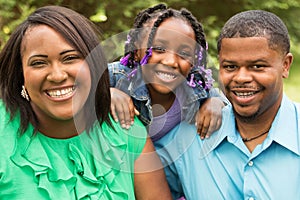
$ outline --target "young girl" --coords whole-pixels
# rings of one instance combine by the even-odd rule
[[[191,13],[184,9],[180,11],[168,8],[164,4],[160,4],[142,11],[138,14],[135,20],[133,29],[129,32],[125,47],[125,54],[121,61],[109,65],[109,69],[111,78],[111,90],[112,98],[111,111],[115,120],[120,122],[124,127],[128,128],[133,119],[135,109],[141,120],[145,125],[149,125],[148,130],[149,134],[154,142],[158,140],[168,133],[172,128],[183,120],[191,123],[195,122],[195,115],[198,110],[196,118],[199,132],[202,138],[218,128],[221,122],[221,110],[224,104],[218,93],[212,87],[213,81],[210,70],[205,69],[206,63],[206,55],[207,45],[204,33],[201,25]]]

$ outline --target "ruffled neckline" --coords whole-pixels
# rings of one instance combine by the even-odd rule
[[[126,160],[125,155],[128,142],[125,138],[120,136],[119,131],[114,131],[105,123],[100,127],[98,124],[93,127],[89,134],[85,132],[72,138],[64,140],[59,139],[48,138],[40,133],[33,134],[33,128],[31,125],[24,134],[17,139],[15,150],[10,159],[19,167],[30,167],[33,171],[35,180],[38,184],[38,187],[44,189],[47,193],[50,199],[82,199],[86,198],[93,199],[105,199],[106,196],[110,199],[129,199],[128,194],[121,190],[122,187],[111,187],[119,183],[114,182],[116,177],[120,172],[120,168],[126,167]],[[61,155],[48,145],[52,141],[64,143],[68,155],[66,155],[70,162],[74,163],[71,169]],[[70,193],[74,188],[74,193]]]

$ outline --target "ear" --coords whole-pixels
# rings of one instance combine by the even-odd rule
[[[291,65],[293,61],[293,57],[292,53],[289,53],[285,55],[283,62],[283,67],[282,65],[283,70],[282,77],[284,78],[288,78],[289,74],[289,72]]]

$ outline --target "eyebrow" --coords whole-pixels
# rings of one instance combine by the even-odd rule
[[[60,53],[59,55],[61,55],[71,52],[77,52],[77,50],[73,49],[69,50],[66,50]]]
[[[266,60],[262,59],[259,59],[255,60],[245,61],[248,63],[253,63],[262,62],[266,62]],[[222,61],[222,62],[235,63],[237,62],[235,61],[225,59],[223,60]]]
[[[46,58],[49,56],[42,54],[35,54],[37,55],[30,56],[29,59],[36,57],[41,57]],[[77,51],[73,49],[71,50],[66,50],[58,54],[61,55],[71,52],[75,52]]]

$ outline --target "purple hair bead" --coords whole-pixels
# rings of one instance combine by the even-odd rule
[[[146,52],[145,56],[144,56],[140,62],[141,67],[142,66],[148,63],[149,56],[150,58],[152,55],[152,47],[150,47]]]

